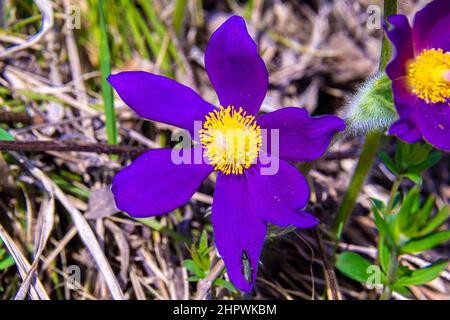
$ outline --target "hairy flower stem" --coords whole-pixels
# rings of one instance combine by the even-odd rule
[[[361,190],[365,180],[372,165],[383,134],[382,132],[376,132],[372,131],[367,133],[362,152],[348,189],[342,201],[337,217],[332,226],[331,230],[336,239],[336,249],[340,240],[342,232],[350,217],[356,202],[357,197]],[[384,71],[390,59],[392,51],[392,48],[389,41],[385,35],[382,41],[381,56],[380,54],[379,72]],[[384,16],[385,20],[389,16],[397,13],[397,0],[384,0]]]
[[[356,168],[347,191],[343,199],[336,219],[331,229],[337,240],[339,241],[342,231],[351,215],[356,202],[357,197],[360,192],[369,171],[372,165],[379,144],[381,139],[382,133],[378,132],[371,132],[368,133]]]

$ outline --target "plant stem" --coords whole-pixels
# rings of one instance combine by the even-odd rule
[[[398,251],[397,249],[393,249],[390,254],[387,283],[384,288],[382,295],[380,296],[380,300],[390,300],[392,295],[393,290],[392,289],[392,284],[394,284],[396,280],[396,276],[398,267]]]
[[[387,207],[386,208],[386,212],[389,213],[392,211],[395,198],[395,196],[399,188],[402,181],[402,177],[401,176],[397,176],[394,182],[390,192],[390,195]]]
[[[342,231],[346,224],[351,214],[356,203],[357,196],[358,196],[373,162],[382,134],[381,132],[371,132],[368,133],[356,168],[349,186],[340,206],[337,217],[332,226],[331,231],[335,236],[338,242],[339,242]]]
[[[211,269],[207,276],[203,279],[198,282],[197,287],[197,292],[194,298],[194,300],[205,300],[214,283],[214,282],[221,274],[225,267],[224,261],[221,258]]]
[[[336,247],[340,240],[342,232],[349,218],[356,203],[357,196],[360,192],[365,180],[374,160],[383,132],[368,132],[365,141],[362,152],[348,189],[342,201],[337,217],[332,226],[331,231],[336,238]],[[382,44],[379,67],[379,72],[384,71],[390,59],[392,51],[392,48],[390,43],[385,34],[382,40]],[[384,0],[384,12],[385,20],[389,16],[397,13],[397,0]]]

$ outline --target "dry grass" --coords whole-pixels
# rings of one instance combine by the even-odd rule
[[[183,262],[191,258],[190,245],[198,243],[202,232],[206,231],[209,247],[214,244],[208,212],[214,189],[213,177],[207,180],[187,205],[166,216],[137,220],[132,219],[114,208],[109,187],[113,175],[133,159],[128,153],[115,157],[97,153],[49,151],[19,153],[3,151],[0,157],[0,235],[16,264],[0,271],[0,298],[63,299],[188,299],[196,297],[197,285],[187,280],[192,275]],[[203,57],[206,42],[213,30],[232,13],[247,16],[249,30],[257,41],[270,75],[270,89],[261,111],[267,112],[286,106],[303,106],[312,114],[339,113],[359,82],[376,72],[382,30],[367,28],[367,7],[378,2],[369,0],[251,1],[252,5],[235,1],[188,1],[181,30],[174,30],[172,20],[175,4],[173,0],[151,0],[154,18],[142,7],[142,1],[117,1],[123,6],[122,11],[108,13],[113,71],[141,70],[168,75],[194,88],[207,100],[214,102],[216,98],[204,72]],[[0,113],[1,126],[18,140],[78,141],[84,143],[105,143],[107,138],[100,85],[98,31],[95,1],[75,1],[81,10],[81,28],[72,30],[65,25],[71,2],[66,0],[42,1],[4,1],[0,33],[0,102],[4,113]],[[322,220],[316,236],[312,230],[295,231],[269,239],[266,244],[254,293],[245,298],[262,299],[320,299],[327,298],[366,299],[376,298],[376,293],[334,271],[327,260],[333,247],[326,233],[355,166],[361,141],[358,137],[347,137],[334,145],[330,153],[309,171],[313,187],[309,209]],[[370,212],[369,197],[387,198],[390,181],[384,167],[378,162],[362,193],[341,247],[375,258],[376,234]],[[115,96],[120,145],[150,148],[171,147],[170,135],[176,128],[140,119]],[[450,159],[448,155],[424,177],[424,192],[435,192],[442,203],[450,199],[449,176]],[[450,299],[450,276],[448,272],[426,286],[414,288],[413,293],[416,299]],[[439,256],[448,257],[448,245],[419,256],[405,256],[402,263],[413,266],[423,265]],[[220,286],[213,286],[212,297],[220,299],[241,299],[241,295]],[[425,1],[401,1],[401,10],[413,14]],[[126,16],[135,13],[141,16],[144,26],[135,17],[137,32]],[[219,262],[213,249],[207,256],[212,266]],[[385,150],[392,151],[391,143],[387,138]],[[219,278],[227,280],[226,274],[218,272]],[[80,279],[73,282],[79,271]]]

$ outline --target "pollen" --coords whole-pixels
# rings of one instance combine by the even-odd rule
[[[202,146],[205,150],[204,154],[214,168],[226,174],[241,174],[255,161],[259,154],[261,147],[261,129],[257,124],[254,116],[247,115],[245,111],[240,107],[237,111],[232,105],[226,108],[222,107],[209,113],[204,121],[203,128],[200,132],[200,139]]]
[[[408,79],[414,93],[420,98],[424,100],[428,103],[433,103],[446,102],[450,104],[450,81],[449,77],[450,69],[450,52],[445,52],[441,49],[426,49],[417,58],[408,65]]]

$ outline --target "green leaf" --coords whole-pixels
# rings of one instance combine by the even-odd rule
[[[432,151],[432,146],[426,143],[419,142],[414,144],[406,143],[400,140],[399,139],[398,145],[401,150],[402,157],[401,158],[401,165],[417,165],[423,163],[429,156],[431,149]]]
[[[401,175],[408,179],[415,183],[415,184],[420,185],[422,184],[422,177],[421,175],[417,173],[407,172],[408,173],[404,173]]]
[[[188,1],[184,0],[176,0],[173,14],[172,23],[174,29],[177,35],[180,36],[181,34],[182,29],[185,17],[186,8],[187,4]]]
[[[407,227],[411,225],[412,219],[414,216],[412,215],[413,211],[413,208],[420,199],[420,189],[417,187],[413,187],[407,194],[402,204],[397,216],[398,226],[401,229],[399,230],[403,230]]]
[[[393,285],[392,288],[394,291],[408,298],[412,297],[411,291],[406,287],[398,285]]]
[[[406,172],[420,174],[424,171],[430,168],[436,164],[437,163],[438,163],[441,157],[441,152],[437,151],[432,151],[424,161],[419,164],[410,166],[409,165]]]
[[[368,272],[369,267],[374,264],[362,257],[358,254],[350,251],[346,251],[338,255],[336,261],[336,268],[341,272],[350,278],[357,281],[365,283],[370,275]]]
[[[382,151],[380,151],[378,155],[387,168],[395,175],[398,175],[399,170],[398,169],[396,165],[386,152]]]
[[[375,220],[376,225],[381,238],[385,240],[389,248],[393,248],[395,246],[396,242],[391,229],[390,227],[385,220],[384,220],[379,211],[376,207],[373,207],[373,212]]]
[[[384,210],[386,206],[384,202],[378,199],[372,198],[371,201],[373,206],[377,208],[379,211],[383,211]]]
[[[429,218],[431,215],[435,202],[435,197],[432,193],[427,199],[425,203],[421,209],[417,212],[415,216],[415,220],[414,224],[415,224],[417,229],[420,229]]]
[[[389,268],[390,254],[389,250],[385,243],[386,242],[381,239],[379,240],[378,251],[378,257],[380,264],[382,270],[387,273]]]
[[[436,229],[445,222],[448,218],[450,214],[449,206],[447,205],[446,205],[439,210],[435,216],[431,218],[419,232],[418,235],[423,236],[428,234]]]
[[[217,278],[214,282],[214,285],[223,287],[227,289],[233,293],[237,293],[237,291],[236,289],[231,282],[225,280],[221,278]]]
[[[188,281],[191,282],[197,282],[203,278],[199,278],[198,276],[190,276],[189,278],[188,276]]]
[[[205,253],[209,252],[208,243],[208,239],[206,230],[203,230],[203,231],[200,238],[199,244],[199,248],[198,250],[200,255],[204,255]]]
[[[415,270],[411,270],[397,280],[396,283],[397,286],[401,286],[420,285],[428,283],[438,277],[441,272],[447,268],[448,262],[447,260],[440,260],[427,267]]]
[[[183,261],[183,266],[194,274],[201,279],[203,279],[204,278],[206,274],[205,273],[193,260],[189,259]]]
[[[0,128],[0,140],[5,140],[10,141],[14,140],[14,137],[5,130],[2,128]]]
[[[14,265],[15,263],[14,259],[10,256],[7,256],[6,259],[1,260],[0,263],[0,270],[4,270]]]
[[[437,232],[430,235],[424,237],[411,240],[406,243],[401,249],[401,253],[419,253],[428,250],[437,246],[449,240],[450,238],[450,231],[440,231],[442,232]]]

